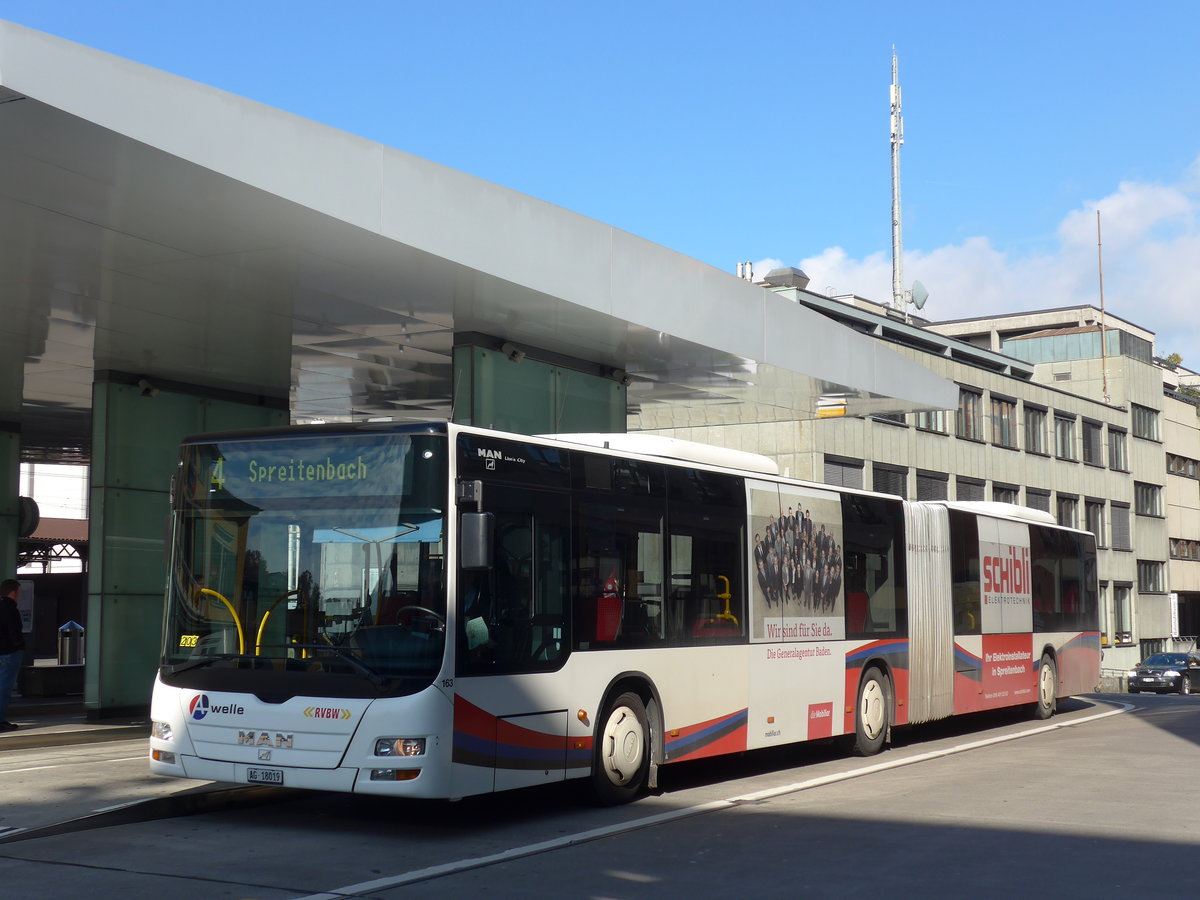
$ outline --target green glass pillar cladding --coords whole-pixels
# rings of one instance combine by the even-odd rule
[[[455,422],[526,434],[586,432],[624,432],[626,428],[626,388],[622,383],[598,373],[598,367],[579,360],[577,369],[564,360],[544,361],[526,353],[512,353],[471,344],[462,344],[454,348],[454,379],[453,416]],[[590,366],[596,373],[585,371]]]
[[[165,551],[169,530],[169,492],[181,438],[197,433],[288,424],[286,403],[272,404],[253,398],[203,396],[203,389],[138,387],[117,375],[93,385],[93,451],[90,492],[90,532],[85,697],[90,716],[98,718],[144,710],[148,705],[160,649],[165,578]]]

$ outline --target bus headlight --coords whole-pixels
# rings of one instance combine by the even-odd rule
[[[165,721],[152,720],[151,736],[160,740],[169,741],[173,739],[173,730],[171,725]]]
[[[426,738],[382,738],[375,741],[374,755],[383,757],[394,756],[414,757],[424,755],[426,750]]]

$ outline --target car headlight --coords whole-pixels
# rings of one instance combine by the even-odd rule
[[[1138,677],[1139,673],[1135,670],[1129,670],[1127,673],[1127,677],[1131,679]]]
[[[1167,670],[1162,673],[1164,677],[1173,678],[1179,678],[1180,672],[1176,670]]]
[[[168,722],[152,720],[151,736],[158,739],[166,741],[172,740],[173,736],[173,731],[172,727]]]

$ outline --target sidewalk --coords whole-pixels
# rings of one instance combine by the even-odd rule
[[[18,730],[0,733],[0,751],[92,743],[96,742],[147,738],[150,730],[149,717],[103,719],[89,722],[87,708],[80,696],[41,698],[23,698],[15,695],[9,703],[8,720],[18,725]]]

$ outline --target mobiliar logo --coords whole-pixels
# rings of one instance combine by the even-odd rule
[[[833,703],[829,702],[820,704],[810,704],[808,708],[808,739],[812,740],[832,736],[833,712]]]
[[[1028,547],[1009,545],[992,545],[998,551],[994,554],[983,554],[982,559],[983,603],[1009,603],[1025,601],[1029,596],[1031,588],[1029,552]]]
[[[235,704],[212,704],[206,694],[198,694],[191,699],[188,708],[189,715],[195,720],[199,721],[205,719],[209,714],[226,715],[242,715],[246,712],[243,707]]]

